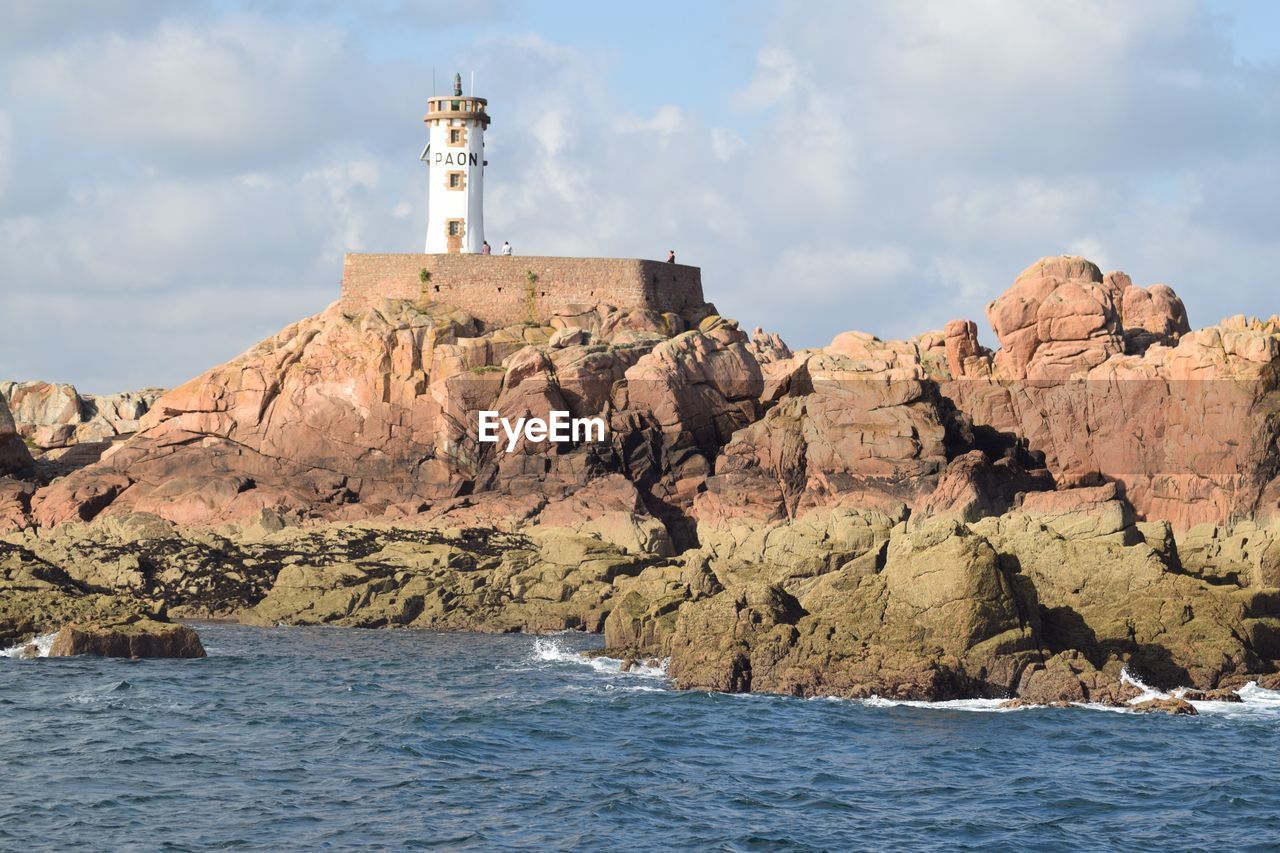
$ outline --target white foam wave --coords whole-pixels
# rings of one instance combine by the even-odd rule
[[[624,672],[622,660],[603,656],[589,657],[563,645],[556,638],[537,638],[534,643],[532,654],[534,660],[559,663],[569,663],[583,665],[602,673],[631,675],[636,677],[665,679],[668,660],[663,659],[657,666],[652,666],[636,663]]]
[[[857,703],[869,707],[902,707],[923,708],[935,710],[954,710],[978,712],[1008,712],[1020,709],[1002,706],[1006,700],[1000,699],[979,699],[934,701],[912,700],[896,700],[873,696],[865,699],[851,700]]]
[[[1253,703],[1265,706],[1271,706],[1280,711],[1280,691],[1263,688],[1259,687],[1255,682],[1248,682],[1244,687],[1240,688],[1237,692],[1245,703]]]
[[[58,632],[54,632],[38,636],[31,640],[0,651],[0,657],[15,658],[27,657],[26,650],[33,645],[37,648],[34,657],[48,657],[50,651]]]
[[[1258,687],[1255,681],[1237,690],[1242,702],[1231,702],[1208,700],[1189,700],[1191,705],[1201,714],[1274,718],[1280,720],[1280,691]],[[820,697],[826,701],[851,701],[867,707],[907,707],[937,710],[956,710],[978,712],[1003,712],[1029,710],[1046,706],[1025,705],[1016,707],[1001,707],[1006,700],[996,699],[981,699],[940,701],[894,700],[874,696],[866,699],[846,700],[835,697]],[[1152,699],[1182,698],[1189,688],[1180,688],[1166,693],[1150,686],[1126,670],[1122,670],[1121,681],[1136,687],[1142,694],[1128,701],[1129,706]],[[1090,703],[1072,703],[1073,707],[1089,710],[1117,713],[1130,713],[1129,708]]]
[[[1130,705],[1154,699],[1165,699],[1170,698],[1170,694],[1162,692],[1148,685],[1136,676],[1130,673],[1127,668],[1121,668],[1120,679],[1121,683],[1130,685],[1142,691],[1140,695],[1128,701]]]

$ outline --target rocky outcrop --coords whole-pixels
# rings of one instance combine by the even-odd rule
[[[1172,289],[1159,283],[1148,288],[1134,287],[1129,276],[1121,272],[1101,273],[1097,266],[1081,257],[1045,257],[1021,272],[1012,287],[990,304],[986,314],[1002,346],[991,360],[997,379],[1057,380],[1076,376],[1122,353],[1141,354],[1154,344],[1175,345],[1180,337],[1190,331],[1185,308]],[[948,359],[953,377],[983,375],[985,367],[973,360],[982,353],[976,344],[976,327],[968,321],[954,321],[947,329]]]
[[[32,614],[30,621],[11,627],[9,637],[45,633],[69,622],[111,625],[141,617],[232,618],[263,625],[300,624],[491,631],[601,630],[619,597],[676,593],[680,602],[708,589],[700,569],[648,553],[630,553],[598,537],[566,529],[541,527],[532,535],[499,532],[489,528],[448,528],[365,523],[282,527],[265,518],[215,531],[182,530],[157,516],[135,515],[102,517],[91,524],[65,525],[52,532],[27,531],[0,541],[8,580],[0,579],[0,604],[12,599]],[[66,608],[41,614],[31,596],[60,593],[70,601]],[[0,642],[5,641],[4,609],[0,606]]]
[[[949,460],[948,445],[956,428],[934,384],[926,379],[915,344],[882,341],[867,335],[844,334],[823,350],[805,351],[787,361],[789,391],[762,418],[737,432],[724,448],[693,509],[700,528],[724,526],[739,521],[750,524],[792,518],[809,507],[840,505],[885,508],[912,502],[932,491]]]
[[[671,654],[670,672],[680,686],[722,690],[764,690],[802,695],[885,696],[934,699],[1014,694],[1033,704],[1072,702],[1123,704],[1139,694],[1120,677],[1124,670],[1162,689],[1191,685],[1206,691],[1274,671],[1280,656],[1280,595],[1224,583],[1209,583],[1182,572],[1167,525],[1133,521],[1132,511],[1110,487],[1028,495],[1022,507],[966,525],[952,520],[862,528],[860,556],[856,536],[846,534],[844,551],[821,541],[805,518],[776,525],[758,538],[710,555],[710,565],[723,591],[680,606],[675,624],[646,651]],[[769,543],[801,544],[798,555]]]
[[[1268,525],[1245,520],[1231,525],[1202,524],[1188,530],[1178,538],[1177,547],[1179,562],[1185,571],[1214,583],[1225,583],[1264,589],[1280,589],[1280,521],[1272,520]]]
[[[995,374],[1002,378],[1057,379],[1094,366],[1124,350],[1120,314],[1112,290],[1103,286],[1103,275],[1096,265],[1080,257],[1043,258],[1022,272],[1011,287],[988,306],[987,315],[1000,343],[1000,349],[994,356]]]
[[[109,395],[81,395],[73,385],[38,381],[24,382],[0,382],[0,397],[7,401],[21,435],[42,451],[75,445],[101,442],[137,431],[140,420],[163,391],[159,389],[146,389]]]
[[[18,433],[16,425],[3,396],[0,394],[0,477],[17,473],[24,473],[30,468],[32,461],[29,451]],[[5,512],[3,498],[0,496],[0,519]]]
[[[996,553],[985,540],[946,524],[891,539],[883,570],[871,574],[850,565],[789,589],[775,585],[751,584],[681,608],[672,639],[669,672],[679,687],[734,691],[759,690],[797,695],[878,696],[913,699],[939,699],[979,695],[1006,695],[1016,685],[1018,674],[1035,653],[1034,634],[1029,618],[1035,614],[1034,592],[1000,565]]]
[[[141,618],[103,623],[69,624],[60,629],[49,651],[49,657],[68,657],[82,655],[133,658],[204,658],[206,653],[196,632],[187,626]]]
[[[1041,643],[1050,653],[1077,650],[1099,666],[1115,656],[1146,682],[1164,689],[1189,685],[1209,689],[1242,673],[1270,671],[1279,655],[1280,603],[1271,596],[1232,586],[1210,584],[1182,573],[1174,556],[1166,552],[1161,526],[1123,525],[1123,509],[1115,513],[1102,502],[1075,512],[1017,512],[971,524],[972,531],[985,537],[1037,589]]]
[[[1055,482],[1063,487],[1117,481],[1140,516],[1166,520],[1181,531],[1200,523],[1253,518],[1264,520],[1280,512],[1279,455],[1280,422],[1269,414],[1276,406],[1280,357],[1280,322],[1233,318],[1206,329],[1190,331],[1182,303],[1167,286],[1135,287],[1124,273],[1101,274],[1095,266],[1077,257],[1046,258],[1029,267],[987,311],[1002,348],[988,357],[978,346],[972,325],[960,320],[948,326],[948,375],[938,375],[942,394],[981,428],[1019,436],[1030,450],[1040,453]]]
[[[349,314],[341,303],[284,331],[231,362],[166,394],[142,421],[142,432],[98,462],[46,488],[33,500],[32,515],[44,527],[107,513],[149,512],[182,524],[210,524],[245,518],[263,511],[332,519],[414,514],[467,494],[539,495],[552,500],[566,498],[598,477],[620,473],[638,487],[643,510],[676,524],[719,448],[734,431],[756,417],[762,378],[745,336],[731,321],[709,317],[700,328],[682,332],[683,318],[640,311],[621,312],[602,306],[540,325],[487,330],[467,316],[443,307],[393,301]],[[611,441],[568,446],[520,440],[511,454],[477,441],[477,411],[489,408],[510,419],[547,416],[552,409],[607,419]],[[562,335],[570,327],[584,334]]]
[[[970,521],[1006,510],[1023,492],[1053,488],[1053,479],[1037,455],[1028,452],[1018,437],[987,428],[974,429],[967,416],[942,395],[930,373],[947,369],[942,334],[905,342],[885,342],[868,335],[845,333],[823,350],[809,350],[772,365],[774,379],[787,387],[762,418],[736,433],[724,448],[693,507],[700,539],[705,542],[742,527],[745,534],[781,520],[798,519],[814,508],[872,508],[892,514],[904,508],[918,517],[950,516]],[[779,369],[784,364],[788,375],[782,380]]]
[[[244,616],[245,621],[261,624],[323,624],[368,627],[400,626],[431,629],[546,632],[573,629],[602,631],[618,578],[639,574],[653,559],[626,555],[594,538],[548,533],[536,538],[474,530],[453,537],[424,533],[415,540],[387,536],[378,552],[348,560],[335,560],[323,552],[291,562],[281,570],[269,594]]]
[[[799,695],[882,696],[931,699],[1014,695],[1034,704],[1066,702],[1124,703],[1137,695],[1120,678],[1123,669],[1160,688],[1236,686],[1274,671],[1280,656],[1280,596],[1216,579],[1212,584],[1182,571],[1167,525],[1136,521],[1113,487],[1030,494],[1012,511],[968,524],[947,518],[915,523],[900,513],[831,508],[772,524],[744,539],[712,538],[707,545],[674,558],[621,548],[593,534],[534,525],[525,533],[369,522],[288,527],[267,516],[216,531],[183,530],[155,516],[105,516],[90,523],[8,536],[9,586],[0,586],[0,600],[16,612],[46,614],[8,629],[15,641],[71,623],[142,613],[162,602],[169,615],[233,617],[259,624],[313,624],[493,631],[602,630],[614,654],[628,659],[671,658],[670,673],[679,686],[698,689],[765,690]]]
[[[686,316],[582,305],[521,325],[493,329],[448,306],[393,300],[357,309],[338,303],[160,398],[129,440],[106,448],[100,460],[45,485],[0,480],[0,520],[10,580],[0,587],[0,630],[15,635],[66,623],[212,615],[254,622],[493,631],[602,630],[610,653],[627,660],[670,659],[669,674],[680,688],[921,699],[1008,697],[1021,704],[1129,704],[1142,695],[1125,673],[1161,689],[1192,687],[1206,697],[1248,682],[1272,683],[1280,670],[1280,321],[1233,320],[1191,332],[1181,300],[1163,284],[1144,288],[1075,256],[1034,263],[987,310],[1000,347],[990,352],[967,319],[901,342],[847,331],[822,348],[795,352],[761,329],[751,338],[707,306]],[[478,438],[476,413],[484,408],[513,422],[558,411],[605,420],[607,439],[552,444],[516,435],[508,452]],[[22,609],[44,614],[17,625]]]
[[[152,601],[106,589],[92,588],[75,580],[62,566],[44,559],[31,549],[0,539],[0,648],[10,647],[56,631],[68,623],[108,621],[137,617],[161,618],[163,614]]]
[[[1144,691],[1122,678],[1123,666],[1117,658],[1110,658],[1101,670],[1083,653],[1075,648],[1049,657],[1026,668],[1019,680],[1015,702],[1024,705],[1053,705],[1083,703],[1117,706],[1125,705],[1141,696]]]

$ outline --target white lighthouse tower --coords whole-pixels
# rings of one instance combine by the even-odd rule
[[[484,132],[489,124],[486,99],[463,95],[461,75],[455,73],[452,95],[430,97],[425,121],[429,127],[429,143],[424,155],[429,164],[428,225],[425,253],[480,253],[484,242],[482,198],[484,168],[486,164],[484,150]]]

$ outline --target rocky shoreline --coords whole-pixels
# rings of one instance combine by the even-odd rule
[[[1122,671],[1156,687],[1228,692],[1249,682],[1280,686],[1280,321],[1236,318],[1193,332],[1178,297],[1162,284],[1143,289],[1078,257],[1034,263],[987,311],[1001,348],[988,352],[967,320],[904,342],[845,332],[825,348],[793,352],[773,334],[747,335],[708,305],[686,316],[588,306],[520,326],[493,329],[446,306],[395,300],[356,310],[339,303],[148,404],[135,433],[72,469],[44,475],[20,435],[35,434],[0,407],[0,647],[73,624],[164,634],[164,620],[228,617],[256,624],[543,632],[570,629],[603,632],[608,654],[628,660],[669,659],[668,675],[679,689],[905,699],[1009,698],[1019,703],[1127,703],[1138,696]],[[474,411],[484,408],[519,417],[563,410],[607,419],[609,441],[568,447],[525,442],[508,455],[476,441]],[[186,638],[151,646],[117,639],[78,643],[88,653],[194,651]]]

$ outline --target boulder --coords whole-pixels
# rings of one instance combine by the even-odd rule
[[[1037,491],[1024,494],[1020,506],[1020,512],[1067,539],[1081,539],[1105,537],[1116,537],[1119,542],[1130,544],[1143,538],[1135,527],[1135,516],[1132,506],[1124,499],[1114,482],[1094,487],[1082,487],[1051,491]]]
[[[1122,295],[1121,312],[1127,351],[1142,353],[1155,342],[1171,346],[1183,335],[1190,331],[1186,310],[1180,299],[1168,285],[1157,284],[1144,288],[1131,286],[1124,289]]]
[[[206,653],[195,631],[186,626],[142,618],[127,621],[72,624],[62,626],[53,642],[48,657],[68,657],[82,655],[134,658],[204,658]]]
[[[1136,713],[1162,713],[1172,715],[1186,715],[1191,716],[1198,715],[1198,712],[1192,704],[1184,699],[1173,697],[1167,698],[1153,698],[1130,705],[1129,709]]]
[[[986,375],[990,372],[989,357],[979,343],[977,324],[969,320],[954,320],[947,323],[944,332],[945,352],[949,373],[948,378],[958,378]]]
[[[29,512],[31,499],[35,491],[35,487],[33,483],[0,476],[0,534],[21,530],[29,526]]]
[[[1099,363],[1122,349],[1118,312],[1111,291],[1102,286],[1103,277],[1097,266],[1079,256],[1044,257],[1019,274],[1011,288],[988,306],[987,315],[1001,346],[994,359],[997,375],[1009,378],[1058,378]]]

